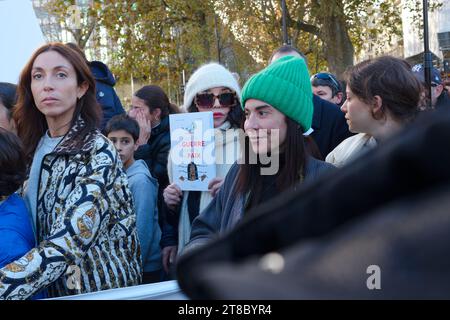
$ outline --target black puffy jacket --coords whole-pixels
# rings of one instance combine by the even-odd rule
[[[122,105],[118,96],[113,88],[116,82],[113,75],[107,66],[103,63],[99,61],[92,61],[89,65],[92,72],[96,81],[96,94],[97,102],[102,106],[103,117],[101,123],[101,131],[105,128],[106,124],[113,116],[125,113],[124,109]]]

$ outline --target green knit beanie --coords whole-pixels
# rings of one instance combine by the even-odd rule
[[[308,70],[305,61],[300,58],[292,56],[286,56],[277,60],[270,65],[253,76],[246,82],[242,91],[242,108],[244,108],[246,100],[255,99],[263,101],[269,104],[288,117],[300,124],[303,132],[307,132],[311,127],[313,112],[313,105],[312,101],[313,95]]]

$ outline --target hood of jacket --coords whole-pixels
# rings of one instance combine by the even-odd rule
[[[450,98],[449,94],[445,89],[441,94],[437,100],[435,108],[448,107],[446,108],[450,107]]]
[[[90,68],[93,74],[96,81],[99,81],[107,84],[111,86],[115,85],[116,81],[112,73],[108,67],[103,63],[99,61],[94,61],[90,62]]]
[[[155,180],[154,179],[150,173],[149,169],[147,165],[144,160],[135,160],[135,161],[126,171],[128,178],[131,178],[137,175],[142,174],[143,174],[151,180]]]

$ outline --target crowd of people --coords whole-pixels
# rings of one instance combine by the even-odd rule
[[[242,87],[236,75],[219,63],[211,62],[200,66],[190,77],[185,88],[183,105],[179,107],[173,104],[160,86],[149,84],[139,89],[132,96],[130,109],[125,112],[114,89],[115,79],[105,64],[88,60],[75,44],[49,43],[37,49],[22,70],[17,85],[0,82],[0,299],[37,299],[86,293],[183,277],[186,263],[175,273],[178,259],[207,248],[210,243],[258,216],[260,210],[282,195],[301,191],[315,182],[353,165],[366,155],[398,136],[422,114],[450,108],[450,98],[438,70],[432,70],[432,97],[427,98],[423,65],[410,66],[405,60],[388,56],[367,60],[351,67],[340,77],[327,72],[309,74],[306,57],[294,47],[285,45],[274,51],[267,66],[249,78]],[[209,182],[208,191],[183,191],[173,178],[169,116],[175,113],[212,112],[216,159],[216,177]],[[271,166],[265,160],[267,156],[278,164],[275,171],[267,174]],[[285,224],[286,232],[294,232],[296,224]]]

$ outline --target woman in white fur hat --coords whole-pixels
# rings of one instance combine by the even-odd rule
[[[217,177],[211,180],[208,192],[192,191],[182,192],[177,184],[171,183],[164,191],[164,200],[168,211],[167,215],[178,221],[178,246],[170,246],[163,248],[163,265],[166,271],[169,272],[169,265],[175,261],[176,254],[182,250],[184,246],[189,240],[192,221],[211,201],[219,189],[228,171],[239,156],[239,128],[244,115],[241,106],[241,92],[238,82],[231,72],[218,63],[210,63],[202,66],[193,73],[186,86],[183,109],[188,112],[203,112],[212,111],[214,119],[215,137],[216,167]],[[169,155],[168,169],[170,182],[172,182],[171,171],[172,160]]]

